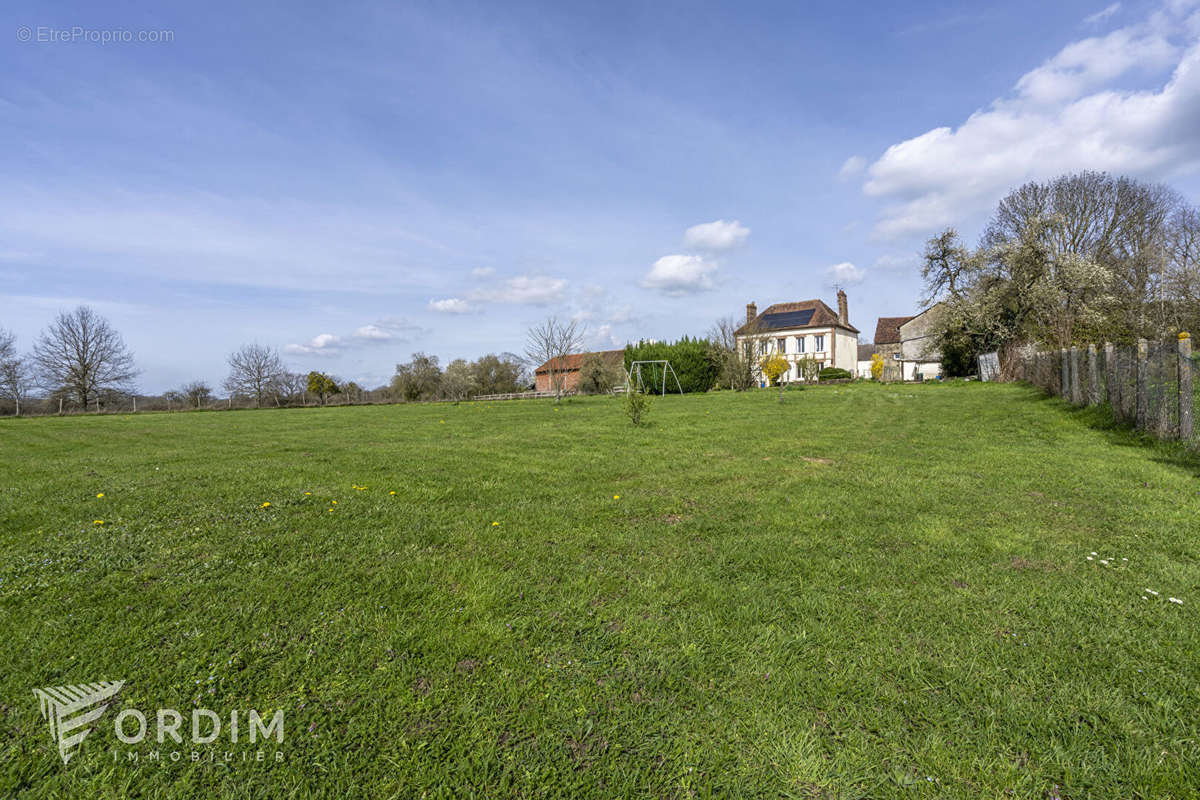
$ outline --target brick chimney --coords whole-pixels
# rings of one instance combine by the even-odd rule
[[[848,310],[848,305],[847,296],[844,290],[839,289],[837,293],[838,309],[838,313],[839,321],[841,325],[849,327]]]
[[[746,320],[747,324],[753,323],[757,316],[757,308],[755,302],[751,302],[746,305]]]

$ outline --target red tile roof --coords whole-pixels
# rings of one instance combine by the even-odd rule
[[[901,317],[878,317],[874,340],[875,345],[900,343],[900,327],[907,322],[915,318],[914,316],[905,316]]]
[[[597,355],[604,361],[615,363],[619,360],[623,362],[624,350],[605,351],[571,354],[559,359],[552,359],[545,362],[535,370],[535,374],[548,374],[551,368],[551,362],[554,362],[554,371],[559,372],[567,372],[578,371],[589,357]]]

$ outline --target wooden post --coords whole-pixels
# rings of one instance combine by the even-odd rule
[[[1104,345],[1105,361],[1105,400],[1115,413],[1118,409],[1118,401],[1115,394],[1117,389],[1116,385],[1115,347],[1110,343],[1106,342]]]
[[[1146,339],[1138,338],[1137,344],[1135,370],[1136,380],[1135,423],[1139,429],[1144,429],[1148,423],[1147,375],[1148,369],[1148,344]]]
[[[1194,394],[1191,357],[1192,349],[1189,332],[1181,332],[1178,337],[1178,394],[1179,438],[1185,440],[1191,439],[1193,435]]]
[[[1064,348],[1060,350],[1060,379],[1059,396],[1067,397],[1069,384],[1069,372],[1068,351]]]
[[[1087,345],[1088,378],[1087,399],[1087,405],[1098,405],[1100,401],[1099,397],[1097,360],[1097,350],[1094,344]]]
[[[64,398],[60,397],[59,406],[59,415],[62,415],[63,411],[63,399]]]
[[[137,399],[135,394],[133,397],[133,413],[137,413]]]
[[[1080,405],[1084,404],[1079,377],[1079,347],[1074,347],[1070,349],[1070,401],[1075,405]]]

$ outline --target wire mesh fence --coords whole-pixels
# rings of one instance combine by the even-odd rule
[[[1077,405],[1107,405],[1116,419],[1164,439],[1197,439],[1193,417],[1200,391],[1193,378],[1200,365],[1200,357],[1192,353],[1190,337],[1182,333],[1179,338],[1160,341],[1141,340],[1131,345],[1092,345],[1055,351],[1028,351],[1017,355],[1011,371],[1014,376]]]

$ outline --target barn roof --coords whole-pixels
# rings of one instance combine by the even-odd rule
[[[900,328],[903,324],[915,318],[914,316],[905,316],[901,317],[878,317],[874,339],[875,344],[892,344],[901,342]]]
[[[535,374],[546,374],[550,372],[552,361],[554,372],[570,372],[579,370],[590,356],[599,356],[604,362],[615,363],[624,359],[624,350],[611,350],[571,354],[561,358],[548,360],[536,368]]]

